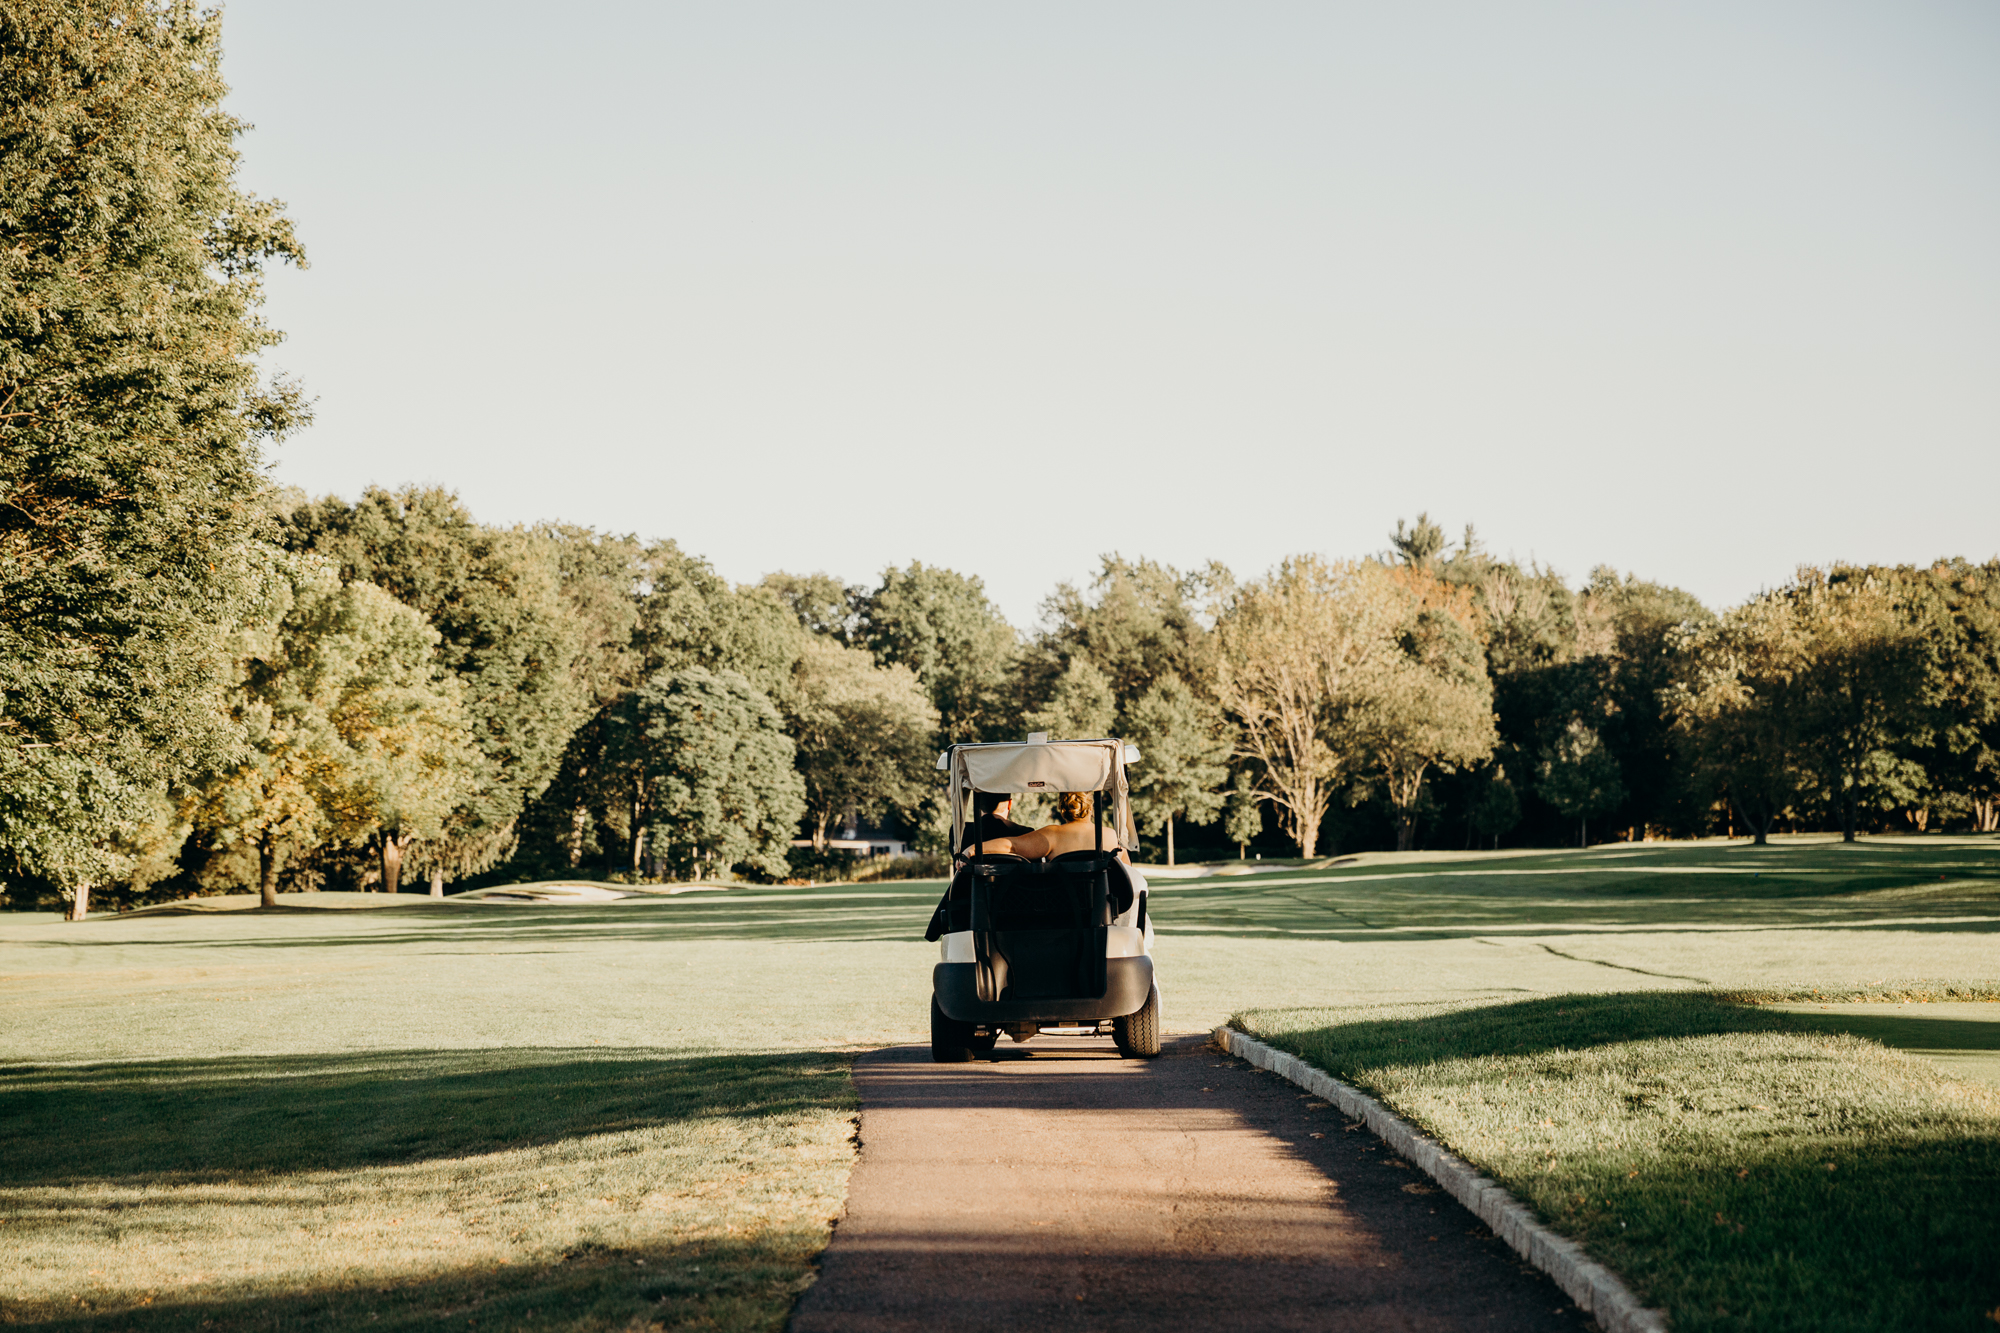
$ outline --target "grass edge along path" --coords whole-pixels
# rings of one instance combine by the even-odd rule
[[[1676,1331],[1978,1329],[2000,1305],[2000,1212],[1990,1205],[2000,1186],[2000,1090],[1948,1078],[1924,1061],[1857,1038],[1808,1030],[1787,1016],[1698,990],[1552,996],[1504,1003],[1386,1006],[1355,1010],[1249,1010],[1231,1024],[1367,1092],[1508,1189],[1548,1225],[1625,1278],[1646,1306],[1666,1309]]]

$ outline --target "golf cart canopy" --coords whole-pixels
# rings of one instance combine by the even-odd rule
[[[1027,741],[956,745],[939,756],[937,767],[946,773],[950,791],[954,853],[963,849],[962,837],[970,814],[966,796],[972,792],[1005,793],[1105,792],[1099,807],[1122,846],[1136,848],[1125,768],[1140,759],[1139,749],[1114,738],[1049,741],[1044,733],[1033,733]]]

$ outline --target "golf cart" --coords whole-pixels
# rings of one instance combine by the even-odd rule
[[[939,757],[949,788],[954,876],[932,919],[925,939],[941,942],[941,961],[934,966],[931,1026],[933,1059],[958,1063],[993,1049],[1002,1032],[1022,1042],[1038,1035],[1095,1036],[1108,1029],[1121,1055],[1152,1058],[1161,1048],[1146,880],[1105,846],[1106,821],[1124,848],[1135,846],[1124,766],[1139,759],[1137,749],[1114,739],[1049,741],[1040,733],[1023,742],[956,745]],[[1092,792],[1095,848],[1039,860],[986,852],[970,798],[976,792],[1006,794]]]

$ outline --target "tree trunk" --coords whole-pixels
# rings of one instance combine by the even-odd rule
[[[260,886],[260,907],[272,908],[277,906],[276,882],[280,864],[279,850],[273,835],[267,828],[259,842]]]
[[[1851,793],[1843,800],[1842,811],[1842,821],[1843,843],[1852,843],[1856,841],[1857,801]]]
[[[1580,836],[1579,847],[1587,849],[1588,845],[1587,828],[1587,816],[1580,816]]]
[[[399,893],[400,877],[404,852],[409,840],[385,829],[380,835],[380,860],[382,891],[391,894]]]
[[[1167,865],[1172,868],[1175,864],[1174,817],[1170,812],[1166,821],[1166,837]]]
[[[2000,828],[2000,801],[1988,799],[1975,799],[1972,803],[1974,815],[1974,828],[1976,832],[1992,832]]]
[[[444,875],[441,865],[433,866],[430,873],[429,896],[441,899],[444,895]]]
[[[814,852],[825,853],[828,844],[827,827],[830,816],[830,811],[821,811],[815,816],[812,840]]]
[[[65,919],[69,921],[81,921],[85,919],[89,909],[91,886],[88,881],[80,881],[74,886],[72,899],[65,914]]]
[[[634,780],[631,791],[629,805],[629,872],[634,881],[638,880],[643,862],[646,839],[644,816],[647,805],[645,784],[643,780]]]

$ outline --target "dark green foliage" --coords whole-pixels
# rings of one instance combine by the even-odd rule
[[[849,585],[823,572],[806,575],[795,575],[779,571],[765,576],[761,585],[775,594],[789,607],[807,632],[846,645],[853,645],[858,635],[860,609],[868,591],[860,585]]]
[[[805,812],[804,783],[793,765],[795,748],[774,705],[739,672],[693,667],[654,676],[612,716],[620,733],[612,743],[632,781],[634,819],[647,833],[638,860],[653,859],[676,880],[724,874],[741,865],[776,879],[788,873],[786,858],[794,831]]]
[[[215,703],[223,626],[248,580],[235,554],[256,520],[258,441],[299,423],[301,404],[290,389],[258,386],[253,357],[278,337],[258,320],[260,266],[268,259],[304,260],[281,206],[246,195],[235,186],[237,121],[222,111],[218,17],[185,5],[92,0],[24,0],[0,10],[0,844],[8,865],[74,889],[125,870],[160,789],[220,761],[234,743]]]
[[[1007,704],[1007,684],[1017,651],[1015,632],[986,596],[981,579],[914,562],[906,569],[885,570],[880,585],[859,602],[857,640],[883,663],[908,666],[927,689],[940,716],[940,737],[946,743],[986,739],[1009,739],[1016,711]]]
[[[1205,632],[1196,615],[1197,600],[1209,583],[1203,575],[1184,575],[1152,560],[1129,561],[1116,554],[1105,556],[1087,594],[1063,583],[1041,608],[1048,627],[1024,662],[1028,699],[1038,705],[1053,694],[1065,669],[1078,659],[1088,662],[1108,682],[1115,711],[1114,726],[1122,732],[1130,726],[1129,712],[1154,685],[1174,678],[1200,689],[1209,673],[1203,650]]]

